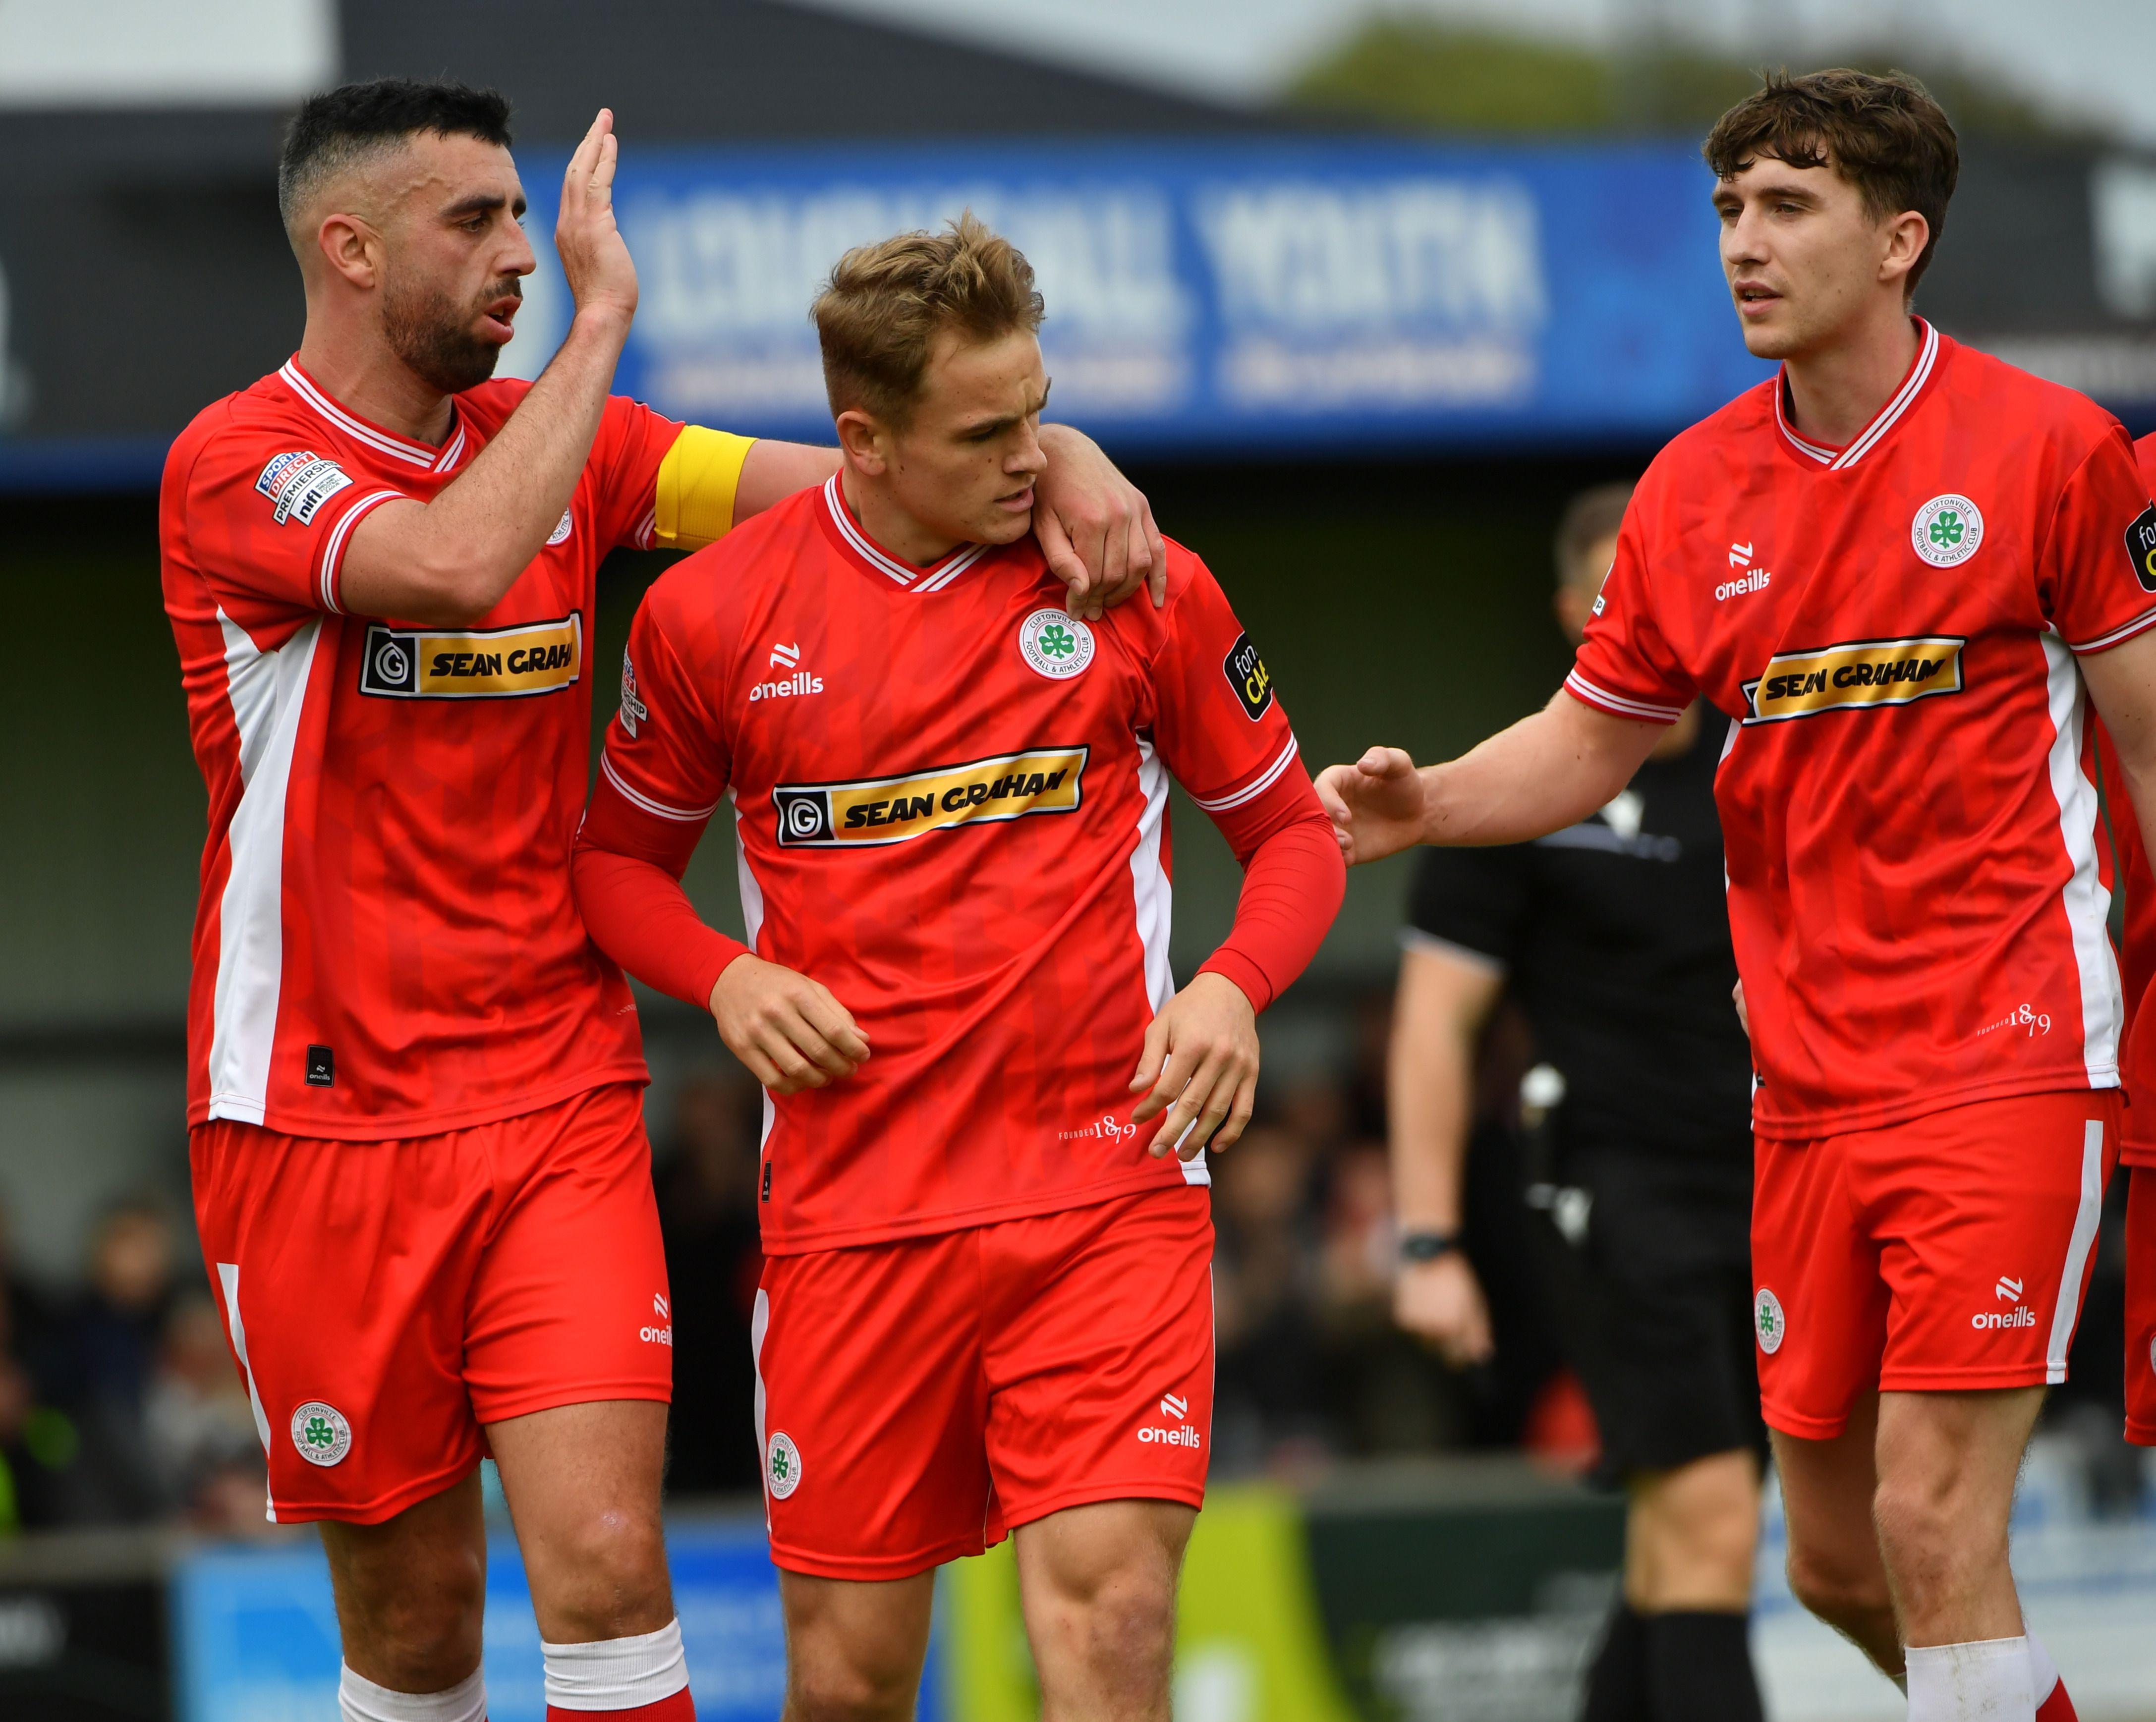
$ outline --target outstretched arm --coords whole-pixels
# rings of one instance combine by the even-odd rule
[[[2083,655],[2078,661],[2085,681],[2116,751],[2147,853],[2156,856],[2156,628],[2151,628],[2107,651]]]
[[[1620,718],[1597,710],[1560,689],[1544,710],[1496,734],[1458,760],[1419,769],[1402,750],[1375,746],[1353,764],[1329,766],[1317,779],[1317,789],[1349,865],[1372,862],[1419,843],[1477,846],[1524,842],[1577,823],[1621,792],[1668,726],[1663,723]]]

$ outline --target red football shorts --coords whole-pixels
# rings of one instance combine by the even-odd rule
[[[2127,1212],[2125,1342],[2127,1438],[2138,1445],[2156,1447],[2156,1166],[2138,1164],[2131,1168]]]
[[[377,1523],[469,1475],[485,1454],[482,1425],[564,1405],[613,1399],[670,1400],[670,1307],[638,1084],[616,1083],[522,1116],[424,1137],[359,1141],[301,1138],[228,1120],[212,1120],[190,1133],[194,1200],[204,1253],[268,1458],[271,1519]]]
[[[1072,1505],[1119,1499],[1158,1499],[1202,1506],[1210,1439],[1214,1346],[1209,1192],[1190,1186],[915,1239],[768,1259],[754,1315],[759,1421],[773,1561],[783,1570],[841,1580],[891,1580],[919,1573],[1001,1540],[1008,1530]]]
[[[1815,1440],[1838,1435],[1861,1391],[2002,1388],[2061,1382],[2090,1272],[2105,1184],[2115,1159],[2123,1105],[2116,1089],[2041,1094],[1966,1104],[1891,1126],[1801,1141],[1758,1140],[1752,1233],[1756,1328],[1764,1420],[1784,1433]]]

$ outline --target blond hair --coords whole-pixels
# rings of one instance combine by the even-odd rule
[[[901,428],[910,416],[934,341],[947,330],[978,342],[1038,329],[1045,311],[1032,268],[1022,254],[967,210],[939,233],[914,231],[849,250],[839,260],[811,310],[819,336],[829,403],[834,416],[855,407]]]

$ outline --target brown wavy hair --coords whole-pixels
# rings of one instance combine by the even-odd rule
[[[1876,223],[1912,209],[1926,218],[1928,239],[1906,279],[1905,290],[1912,294],[1940,243],[1958,172],[1958,136],[1944,110],[1915,78],[1898,71],[1881,76],[1845,68],[1797,75],[1769,73],[1762,89],[1723,113],[1703,142],[1702,155],[1719,179],[1731,179],[1763,156],[1777,159],[1795,168],[1829,167],[1858,190],[1867,214]]]

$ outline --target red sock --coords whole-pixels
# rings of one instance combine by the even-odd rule
[[[603,1717],[604,1722],[695,1722],[696,1712],[690,1691],[685,1687],[673,1694],[653,1703],[629,1709],[612,1710],[602,1713],[566,1709],[549,1704],[546,1712],[546,1722],[597,1722]],[[2044,1722],[2053,1722],[2047,1715]],[[2071,1709],[2065,1714],[2071,1719]]]
[[[2035,1712],[2035,1722],[2079,1722],[2076,1713],[2061,1679],[2054,1685],[2051,1694],[2038,1704]]]

